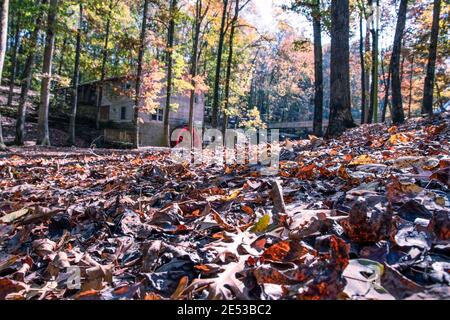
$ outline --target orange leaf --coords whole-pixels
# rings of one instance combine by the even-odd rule
[[[343,159],[345,162],[350,162],[353,158],[353,156],[349,154],[346,154]]]
[[[311,164],[300,168],[300,169],[297,175],[297,178],[304,179],[312,179],[314,175],[314,170],[316,169],[316,165],[315,164]]]
[[[249,215],[254,215],[254,211],[251,207],[244,205],[240,208],[243,210],[243,211]]]
[[[368,155],[361,155],[350,163],[350,165],[362,165],[376,163],[376,161]]]
[[[162,300],[162,297],[156,294],[152,293],[147,293],[144,298],[144,300]]]
[[[350,180],[351,178],[347,171],[345,167],[341,165],[337,172],[338,177],[342,178],[344,180]]]
[[[410,141],[410,139],[407,135],[400,133],[399,134],[395,134],[393,135],[389,138],[389,142],[394,145],[401,143],[405,143],[409,141]]]
[[[282,261],[288,254],[290,250],[290,241],[282,241],[273,245],[266,250],[263,255],[264,258],[269,260],[276,261]]]

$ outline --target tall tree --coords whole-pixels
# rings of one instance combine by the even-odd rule
[[[347,129],[355,126],[351,113],[350,80],[350,67],[349,38],[350,34],[349,27],[349,0],[331,0],[331,50],[330,73],[330,115],[329,124],[326,135],[327,137],[331,137],[339,135]]]
[[[6,53],[7,39],[8,34],[7,30],[8,26],[9,1],[10,0],[0,0],[0,7],[1,5],[0,12],[0,52],[0,83],[2,77],[4,62]],[[1,114],[0,117],[0,150],[5,150],[6,148],[3,138],[1,120]]]
[[[167,42],[166,56],[167,64],[167,75],[166,96],[166,100],[164,112],[163,126],[164,134],[164,144],[168,147],[170,147],[170,126],[169,121],[171,104],[171,100],[173,81],[173,54],[174,46],[175,24],[175,17],[178,3],[176,2],[179,0],[170,0],[169,15],[170,13],[169,22]]]
[[[63,68],[65,60],[66,53],[68,41],[69,40],[67,35],[65,35],[62,44],[62,49],[61,47],[59,58],[58,75],[61,75],[62,73]]]
[[[99,129],[100,127],[100,113],[101,105],[103,98],[103,90],[104,82],[106,78],[107,69],[106,69],[108,58],[108,50],[110,38],[111,26],[111,21],[113,6],[113,0],[110,0],[109,6],[109,10],[107,16],[105,31],[105,40],[103,48],[102,57],[101,75],[100,84],[98,90],[98,95],[96,103],[97,105],[96,124],[96,128]],[[142,70],[141,73],[142,75]]]
[[[387,110],[388,107],[390,107],[389,100],[390,89],[391,85],[392,63],[392,58],[390,63],[389,64],[387,78],[385,75],[384,59],[381,59],[381,65],[383,77],[383,81],[385,86],[384,100],[382,113],[381,122],[385,122],[386,118]]]
[[[203,0],[196,0],[195,7],[195,16],[193,26],[193,42],[192,49],[191,66],[191,70],[190,70],[192,82],[191,81],[192,89],[190,90],[189,113],[189,131],[191,135],[192,139],[191,140],[192,146],[194,146],[194,116],[195,96],[196,92],[195,88],[196,84],[196,79],[198,71],[198,65],[200,57],[201,52],[199,46],[201,32],[201,28],[204,18],[209,10],[210,2],[209,0],[205,10],[203,10]]]
[[[141,96],[141,90],[143,67],[143,61],[145,49],[146,39],[147,25],[149,5],[149,0],[144,0],[144,3],[142,21],[141,30],[138,55],[137,70],[135,92],[135,104],[134,111],[133,124],[135,128],[134,147],[139,149],[139,112],[141,104],[142,97]]]
[[[364,20],[367,19],[366,15],[365,0],[358,0],[359,16],[359,26],[360,32],[359,47],[360,60],[361,74],[361,124],[365,123],[367,115],[367,85],[366,87],[367,81],[366,67],[365,44],[368,39],[364,40]],[[366,36],[367,39],[367,33]]]
[[[224,104],[223,117],[222,128],[223,136],[225,137],[227,127],[228,127],[228,112],[230,92],[231,74],[233,62],[234,46],[234,39],[238,21],[240,8],[239,5],[239,0],[235,0],[235,12],[231,22],[231,28],[229,36],[228,48],[228,56],[226,73],[224,99]],[[225,138],[224,141],[225,144]]]
[[[409,80],[409,93],[408,112],[408,118],[412,118],[411,117],[412,98],[413,86],[414,68],[415,56],[413,52],[411,55]]]
[[[15,83],[18,66],[18,61],[17,57],[20,44],[20,39],[21,21],[22,15],[18,9],[17,11],[15,25],[14,37],[14,41],[12,49],[11,66],[11,70],[10,85],[7,102],[8,106],[11,106],[12,104],[14,93]],[[23,0],[19,1],[19,9],[23,1]]]
[[[321,20],[320,0],[316,0],[315,4],[312,8],[313,27],[314,47],[314,57],[315,77],[314,75],[315,83],[314,112],[313,129],[314,135],[318,136],[322,136],[323,130],[323,85],[323,63],[322,42],[321,31],[322,33]]]
[[[225,38],[226,31],[225,29],[228,12],[228,0],[223,0],[223,7],[221,21],[219,36],[219,40],[217,52],[216,68],[215,73],[213,94],[212,115],[211,124],[213,128],[218,128],[218,121],[220,102],[220,84],[222,61],[223,53],[223,49]]]
[[[52,66],[54,50],[54,46],[56,33],[57,16],[58,12],[59,0],[50,0],[47,22],[46,39],[45,43],[43,67],[42,72],[43,76],[42,77],[38,123],[38,132],[37,143],[44,146],[50,146],[49,128],[48,119],[50,99],[50,88],[52,77]]]
[[[322,19],[321,0],[293,0],[290,9],[296,11],[302,7],[306,8],[306,15],[312,17],[313,35],[314,41],[314,86],[315,90],[314,103],[313,130],[314,135],[319,136],[323,135],[323,99],[324,95],[323,82],[323,68],[322,31]]]
[[[370,91],[371,66],[371,61],[368,57],[368,55],[371,51],[371,38],[370,23],[368,22],[368,18],[366,15],[366,31],[364,44],[365,60],[365,72],[364,70],[365,77],[364,81],[365,85],[365,101],[366,103],[364,117],[364,121],[361,123],[371,123],[372,116],[370,118],[371,113],[373,117],[373,108],[371,112],[370,103],[370,98],[371,100]]]
[[[434,0],[433,14],[433,18],[430,41],[428,61],[427,68],[426,76],[424,84],[424,93],[422,107],[422,113],[431,116],[433,113],[433,95],[435,76],[435,72],[437,52],[437,47],[439,32],[439,22],[441,7],[441,0]]]
[[[83,4],[84,3],[80,2],[79,7],[79,21],[77,31],[76,41],[75,58],[74,71],[72,83],[73,86],[71,111],[69,127],[69,141],[68,141],[70,145],[75,145],[75,131],[77,110],[78,98],[78,92],[80,76],[80,67],[81,45],[81,38],[83,19]]]
[[[391,66],[392,86],[392,120],[394,124],[398,124],[403,123],[405,119],[403,107],[401,87],[400,68],[400,64],[402,44],[402,40],[404,35],[404,31],[406,23],[406,16],[407,12],[408,0],[401,0],[399,8],[396,28],[393,46]]]
[[[29,40],[28,53],[24,66],[21,82],[21,90],[19,100],[18,112],[16,126],[15,145],[24,145],[25,128],[27,107],[27,100],[29,91],[31,87],[33,74],[33,66],[35,62],[36,56],[36,50],[39,33],[41,29],[42,17],[43,13],[40,9],[34,22],[34,28],[30,36]],[[36,0],[35,5],[37,8],[40,4],[41,0]],[[42,3],[46,3],[47,0],[43,0]]]
[[[368,117],[368,122],[372,124],[372,121],[376,123],[378,122],[378,106],[379,102],[378,99],[379,69],[379,29],[380,13],[379,0],[369,0],[369,5],[371,9],[371,26],[370,31],[372,35],[372,79],[371,90],[370,105]]]

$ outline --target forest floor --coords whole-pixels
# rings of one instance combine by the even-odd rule
[[[382,299],[450,299],[450,293],[450,114],[444,113],[431,119],[414,119],[399,127],[388,127],[382,124],[365,125],[347,132],[339,139],[326,141],[317,138],[283,143],[279,175],[274,177],[262,176],[259,166],[243,165],[225,166],[180,164],[171,158],[169,151],[158,150],[132,151],[27,147],[0,154],[0,299]],[[275,179],[281,184],[285,207],[281,207]]]

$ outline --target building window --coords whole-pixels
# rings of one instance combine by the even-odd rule
[[[101,106],[100,111],[100,120],[104,121],[108,121],[109,120],[109,116],[110,106]]]
[[[197,103],[199,102],[198,95],[194,95],[194,102]]]
[[[162,108],[158,108],[155,113],[151,116],[153,121],[163,121],[163,119],[164,113]]]
[[[127,111],[126,113],[127,108],[125,107],[121,107],[121,120],[125,120],[127,119],[126,115],[127,117]]]

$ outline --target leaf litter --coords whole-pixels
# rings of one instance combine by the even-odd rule
[[[204,164],[194,166],[173,162],[167,150],[136,151],[64,149],[21,149],[0,156],[0,299],[102,299],[106,300],[127,299],[161,300],[166,299],[449,299],[450,265],[450,181],[449,114],[443,114],[432,119],[411,120],[399,127],[388,127],[382,124],[366,125],[348,131],[339,139],[326,141],[312,136],[307,140],[285,142],[282,146],[279,175],[275,177],[263,176],[254,166],[237,164],[220,167]],[[79,278],[72,278],[76,270]]]

